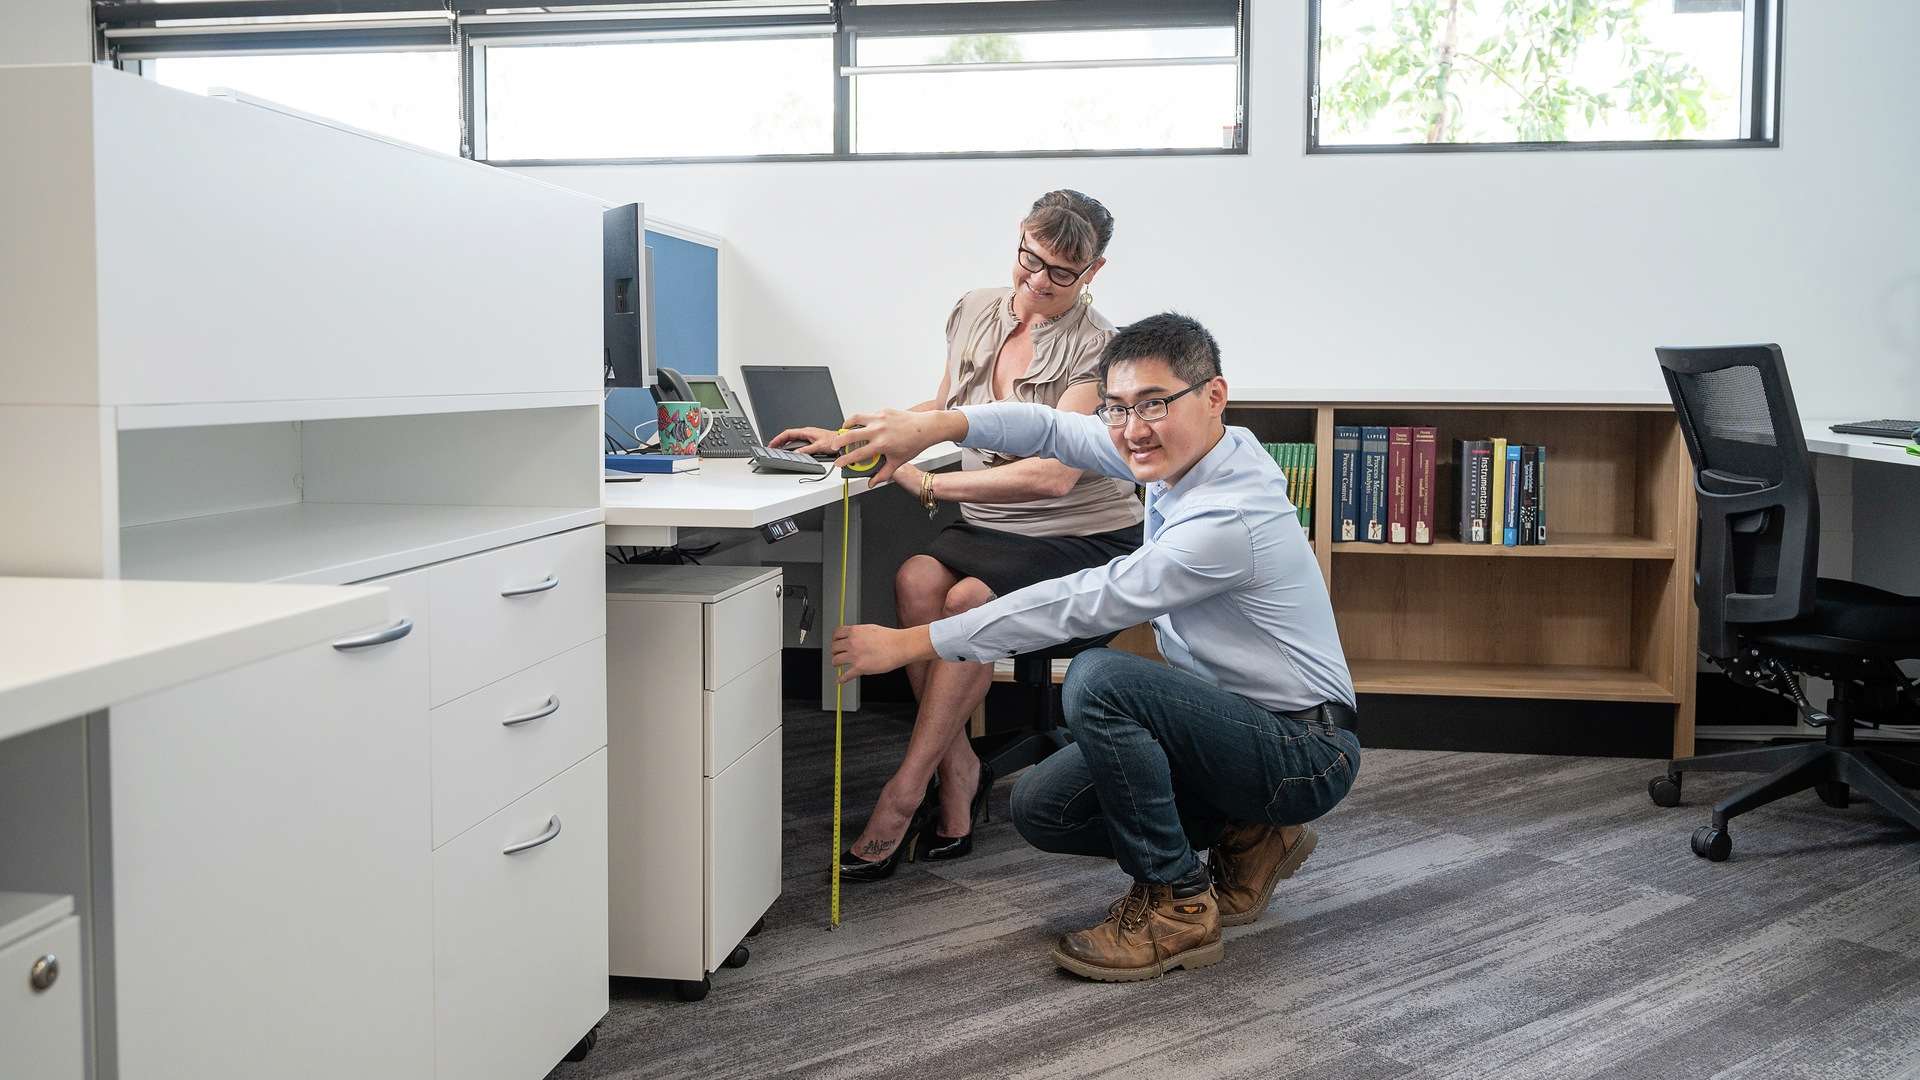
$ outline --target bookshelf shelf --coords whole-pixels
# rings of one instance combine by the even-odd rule
[[[1676,549],[1673,543],[1643,537],[1597,533],[1559,533],[1547,545],[1510,547],[1467,543],[1448,537],[1427,545],[1344,542],[1332,545],[1335,555],[1415,556],[1449,556],[1483,558],[1613,559],[1667,561],[1675,557]]]
[[[1247,427],[1265,442],[1314,441],[1316,451],[1311,538],[1361,694],[1657,703],[1673,705],[1673,753],[1681,757],[1693,753],[1696,620],[1691,594],[1695,508],[1684,443],[1670,406],[1644,396],[1623,396],[1616,401],[1529,403],[1508,392],[1491,400],[1293,400],[1235,401],[1227,422]],[[1443,537],[1430,546],[1333,542],[1334,436],[1335,425],[1433,427],[1438,432],[1433,506]],[[1497,438],[1549,447],[1548,501],[1549,545],[1512,547],[1464,544],[1453,537],[1459,470],[1454,440]]]
[[[1357,691],[1361,693],[1671,703],[1678,701],[1675,692],[1635,668],[1574,665],[1518,665],[1392,660],[1350,660]]]

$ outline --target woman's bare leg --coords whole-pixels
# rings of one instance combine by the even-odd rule
[[[895,588],[899,626],[910,627],[928,624],[942,617],[948,594],[960,582],[961,578],[936,559],[927,555],[916,555],[905,561],[896,573]],[[916,701],[923,693],[929,662],[919,661],[907,666],[906,670]]]
[[[981,767],[967,740],[964,726],[991,685],[992,667],[988,664],[928,660],[918,692],[919,708],[906,756],[884,789],[853,849],[859,857],[875,862],[889,855],[901,841],[936,769],[940,771],[960,809],[949,816],[944,796],[940,827],[947,836],[959,836],[968,830],[967,808]],[[969,578],[953,584],[941,601],[939,618],[991,600],[992,591],[977,579]],[[902,624],[914,625],[903,610]]]

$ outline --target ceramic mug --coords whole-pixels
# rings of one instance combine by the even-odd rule
[[[697,402],[667,401],[658,404],[658,431],[661,452],[674,455],[693,455],[698,453],[700,443],[710,429],[715,418]]]

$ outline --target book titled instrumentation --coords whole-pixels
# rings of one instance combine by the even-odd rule
[[[1521,444],[1501,438],[1454,441],[1457,476],[1457,531],[1462,542],[1507,546],[1542,545],[1548,542],[1546,483],[1548,453],[1545,446]]]
[[[1295,506],[1302,529],[1311,530],[1317,451],[1315,443],[1262,443],[1286,477],[1289,501]]]
[[[1435,539],[1437,432],[1433,427],[1337,425],[1334,430],[1334,474],[1337,505],[1334,532],[1336,541],[1429,544]]]

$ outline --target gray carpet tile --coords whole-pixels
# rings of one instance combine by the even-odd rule
[[[1317,1080],[1580,1080],[1584,1078],[1920,1078],[1920,839],[1867,803],[1834,811],[1808,793],[1737,819],[1733,860],[1713,865],[1690,854],[1686,838],[1710,802],[1751,778],[1738,774],[1689,774],[1682,808],[1655,808],[1644,793],[1657,761],[1367,750],[1353,795],[1319,824],[1320,846],[1258,924],[1228,930],[1225,962],[1131,986],[1092,984],[1057,971],[1045,956],[1056,935],[1095,921],[1128,881],[1110,862],[1042,854],[1027,847],[1005,820],[1010,781],[998,784],[971,857],[905,867],[889,882],[844,889],[842,928],[826,931],[832,716],[794,706],[786,724],[785,890],[743,969],[718,971],[708,1000],[681,1004],[666,984],[617,979],[597,1050],[584,1062],[556,1067],[552,1079],[788,1076],[846,1078],[1302,1077]],[[847,721],[844,840],[850,842],[906,743],[908,714],[877,707]]]

